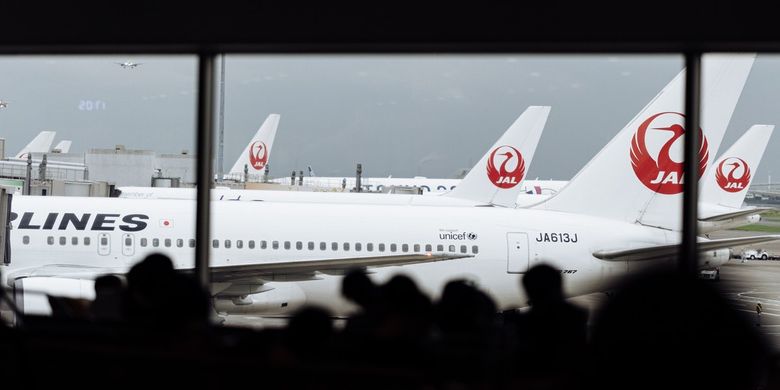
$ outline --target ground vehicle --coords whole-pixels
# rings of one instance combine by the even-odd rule
[[[767,252],[762,249],[747,249],[742,251],[741,257],[743,260],[748,259],[760,259],[765,260],[769,259],[769,256]]]

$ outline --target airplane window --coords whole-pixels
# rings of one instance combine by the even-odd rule
[[[332,242],[331,245],[331,250],[336,251],[338,250],[338,244],[336,242]]]
[[[255,241],[253,240],[249,240],[248,243],[248,248],[250,249],[254,249],[255,247]]]
[[[158,238],[154,238],[153,240],[152,238],[152,246],[155,247],[159,247],[160,243],[159,244],[159,240]]]
[[[467,246],[465,245],[461,245],[460,248],[460,252],[465,254],[466,252],[467,254]]]
[[[380,243],[379,245],[378,243],[378,248],[380,252],[384,252],[385,250],[385,245],[384,243]]]
[[[180,248],[183,247],[184,243],[184,240],[182,239],[177,239],[176,242],[176,246]]]
[[[344,251],[349,251],[350,249],[350,244],[345,242],[344,244],[343,242],[343,247]]]
[[[266,249],[267,247],[267,243],[264,239],[262,242],[261,240],[261,249]]]
[[[103,246],[107,246],[108,244],[108,238],[106,237],[101,237],[100,241],[100,245]]]
[[[327,246],[326,242],[320,242],[320,244],[319,249],[323,251],[326,250]]]
[[[390,251],[392,252],[396,252],[397,250],[397,244],[394,243],[390,245]]]
[[[89,246],[91,243],[91,241],[89,237],[84,237],[84,244],[85,246]]]
[[[189,239],[189,247],[191,248],[195,248],[195,239]]]
[[[132,240],[128,237],[126,238],[125,239],[125,246],[129,247],[130,246],[132,245]]]
[[[291,242],[289,241],[285,241],[284,244],[284,249],[289,250],[291,247]]]
[[[72,237],[71,240],[71,244],[75,246],[79,245],[78,244],[78,237]]]
[[[449,252],[455,252],[456,250],[455,245],[450,245],[449,248]]]
[[[141,238],[140,241],[140,246],[142,247],[146,247],[147,245],[147,239],[145,238]]]
[[[479,253],[478,248],[475,244],[473,247],[472,245],[472,252],[473,254],[477,254]]]
[[[428,252],[432,252],[432,245],[430,244],[426,244],[425,247],[425,251]]]
[[[277,241],[273,241],[272,244],[272,248],[274,249],[278,249],[279,247],[279,242]]]
[[[314,250],[315,248],[315,243],[310,241],[309,243],[308,241],[308,250]]]
[[[65,237],[59,237],[59,244],[62,245],[66,245],[67,241],[67,238]]]
[[[444,246],[440,244],[438,245],[437,246],[437,251],[442,252],[444,251]]]
[[[361,251],[362,249],[362,244],[360,243],[355,243],[355,250],[357,251]]]
[[[409,245],[407,244],[402,244],[402,251],[404,252],[408,252],[409,248]]]
[[[237,240],[236,243],[236,248],[238,249],[242,249],[243,247],[243,241],[241,240]]]
[[[167,238],[165,240],[164,238],[164,243],[165,247],[169,247],[173,244],[172,243],[171,239]]]
[[[420,252],[420,248],[421,248],[420,244],[414,244],[413,251],[414,252]]]
[[[367,243],[366,247],[367,251],[372,252],[373,250],[373,243]]]
[[[231,240],[225,240],[224,247],[225,248],[231,248]]]
[[[296,248],[297,250],[301,250],[303,247],[303,243],[301,241],[297,241],[296,244]]]
[[[215,240],[217,239],[213,240],[212,241],[212,247],[215,248],[219,248],[219,240]]]
[[[23,244],[29,244],[30,240],[30,236],[26,235],[24,236],[23,237]]]

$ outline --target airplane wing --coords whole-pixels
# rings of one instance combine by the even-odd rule
[[[727,220],[735,218],[757,214],[765,213],[771,211],[775,211],[775,208],[767,207],[755,207],[757,208],[744,209],[729,213],[719,214],[701,218],[698,220],[710,222]]]
[[[357,267],[371,268],[376,267],[396,266],[474,257],[468,254],[442,252],[440,253],[408,254],[384,256],[375,256],[276,262],[271,262],[224,266],[214,266],[210,269],[213,282],[228,282],[236,280],[254,279],[265,280],[304,280],[313,278],[316,272],[328,274],[340,274]],[[74,279],[94,279],[99,276],[107,274],[114,274],[121,275],[127,272],[128,268],[108,268],[85,266],[53,264],[16,271],[8,275],[8,282],[12,283],[15,279],[31,277],[44,277]],[[185,272],[193,272],[192,268],[179,270]]]
[[[679,244],[672,244],[670,245],[661,245],[626,249],[610,250],[600,250],[593,252],[593,256],[602,260],[615,261],[641,261],[676,256],[679,250]],[[699,251],[704,251],[721,249],[738,246],[762,243],[780,240],[780,235],[764,235],[760,236],[733,238],[712,240],[698,242]]]
[[[212,281],[221,282],[249,278],[256,278],[268,280],[296,278],[301,279],[312,278],[315,272],[330,274],[341,274],[352,268],[361,267],[371,268],[376,267],[396,266],[421,263],[441,261],[472,257],[474,255],[444,252],[444,253],[405,254],[399,255],[360,257],[277,262],[211,267]]]

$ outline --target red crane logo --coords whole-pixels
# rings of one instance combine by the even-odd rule
[[[684,176],[683,163],[675,161],[670,157],[670,151],[674,143],[684,135],[685,129],[682,124],[685,118],[684,114],[673,112],[662,112],[651,116],[641,123],[632,140],[630,154],[632,167],[637,177],[641,183],[651,190],[663,194],[677,194],[682,192]],[[647,143],[648,130],[661,131],[670,131],[672,135],[660,148],[657,158],[653,158],[648,150]],[[698,153],[698,178],[702,177],[707,165],[708,155],[708,142],[701,129],[699,129],[699,137],[701,144]]]
[[[521,154],[516,148],[506,145],[495,148],[490,154],[487,165],[487,175],[490,181],[498,188],[506,189],[514,187],[522,181],[525,173],[525,162]],[[497,158],[499,159],[503,158],[497,170],[496,163]]]
[[[750,183],[751,175],[751,171],[747,163],[742,159],[735,157],[728,157],[730,158],[723,159],[718,166],[716,173],[716,181],[721,188],[726,191],[732,193],[739,192],[746,189]],[[735,177],[735,173],[741,168],[741,174],[739,177]],[[724,169],[728,167],[732,167],[726,175]]]
[[[256,141],[252,143],[249,149],[249,158],[250,166],[254,169],[259,171],[263,169],[267,163],[268,159],[268,155],[266,145],[261,141]]]

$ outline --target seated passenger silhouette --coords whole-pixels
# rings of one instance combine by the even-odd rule
[[[123,320],[123,304],[122,299],[124,292],[124,288],[122,280],[115,275],[104,275],[95,279],[94,290],[95,288],[95,298],[90,307],[90,313],[93,320],[101,322],[115,322]]]

